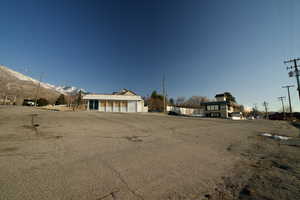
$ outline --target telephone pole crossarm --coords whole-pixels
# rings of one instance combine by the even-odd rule
[[[300,61],[300,58],[295,58],[297,59],[292,59],[285,61],[284,60],[284,64],[288,64],[292,63],[293,65],[289,67],[287,67],[287,70],[294,69],[295,71],[293,72],[292,70],[290,73],[289,72],[290,76],[295,76],[296,78],[297,83],[297,87],[299,99],[300,99],[300,82],[299,78],[300,74],[297,63],[297,61]]]

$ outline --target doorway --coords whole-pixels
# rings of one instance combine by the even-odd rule
[[[97,100],[89,100],[89,110],[98,110],[99,108],[99,101]]]

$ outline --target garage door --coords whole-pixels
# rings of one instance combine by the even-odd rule
[[[113,102],[111,101],[107,101],[106,106],[106,112],[112,112],[113,110],[112,111],[113,106]]]
[[[120,112],[120,101],[115,101],[113,107],[113,112]]]
[[[127,101],[122,101],[121,100],[120,105],[121,112],[127,112],[127,105],[128,107]]]
[[[136,112],[137,110],[137,108],[136,101],[128,101],[128,112]]]
[[[101,102],[100,100],[99,111],[105,112],[105,109],[106,103],[103,99]]]

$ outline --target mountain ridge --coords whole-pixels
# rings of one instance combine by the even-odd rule
[[[86,90],[79,88],[71,86],[56,86],[48,83],[42,82],[16,71],[9,68],[9,67],[0,64],[0,99],[6,98],[9,96],[17,99],[18,104],[27,98],[31,99],[36,98],[38,85],[40,84],[39,90],[38,94],[39,98],[47,98],[52,104],[57,99],[60,94],[69,95],[74,95],[81,91],[84,93],[88,93]]]

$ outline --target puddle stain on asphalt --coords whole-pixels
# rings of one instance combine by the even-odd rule
[[[0,149],[0,153],[13,152],[18,150],[18,148],[16,147],[8,147]]]

